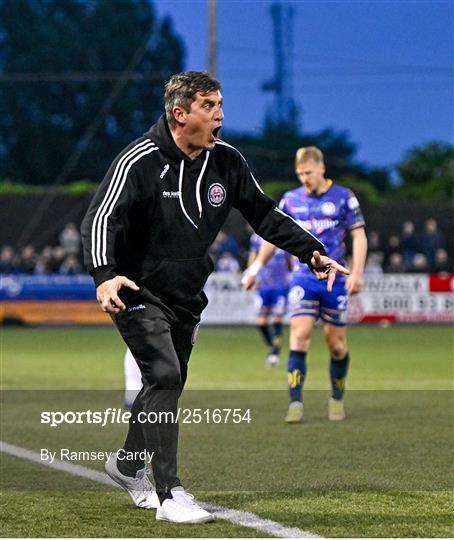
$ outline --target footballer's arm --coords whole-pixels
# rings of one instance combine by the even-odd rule
[[[260,270],[268,261],[272,257],[277,247],[265,240],[258,253],[251,253],[248,262],[248,267],[245,272],[242,281],[243,287],[245,290],[249,290],[253,288],[256,282],[256,278]]]
[[[350,296],[359,292],[360,292],[362,284],[362,280],[367,254],[367,239],[364,227],[360,227],[350,230],[352,240],[352,266],[350,275],[347,279],[346,284],[347,291]]]

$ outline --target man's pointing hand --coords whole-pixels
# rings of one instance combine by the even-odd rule
[[[338,263],[334,260],[326,256],[322,256],[318,251],[314,251],[311,260],[311,264],[313,268],[314,274],[318,280],[322,280],[327,279],[327,288],[328,292],[332,291],[333,284],[335,280],[336,273],[339,272],[348,275],[350,274],[349,270]]]

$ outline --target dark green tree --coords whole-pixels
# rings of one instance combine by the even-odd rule
[[[283,124],[279,125],[268,123],[261,135],[248,135],[228,132],[225,136],[227,140],[239,148],[246,156],[252,168],[262,182],[282,183],[298,185],[294,169],[294,159],[296,150],[300,147],[314,145],[318,147],[323,151],[327,167],[327,175],[337,180],[346,177],[372,183],[378,191],[384,191],[389,184],[388,173],[383,170],[371,170],[355,160],[356,144],[350,140],[349,133],[328,128],[313,134],[302,134],[296,131],[290,126]],[[289,189],[288,184],[284,188]]]
[[[454,146],[448,143],[440,142],[431,142],[425,145],[412,147],[406,154],[403,160],[399,163],[397,167],[402,183],[399,191],[404,194],[420,199],[437,199],[444,200],[454,198]]]
[[[114,156],[123,146],[142,134],[163,110],[162,96],[164,83],[171,74],[182,70],[184,53],[182,41],[174,32],[170,20],[158,20],[150,0],[0,0],[0,177],[35,184],[50,184],[65,170],[64,181],[86,178],[99,180]],[[73,157],[73,165],[68,167],[68,158]]]

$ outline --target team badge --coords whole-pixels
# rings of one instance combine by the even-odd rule
[[[321,209],[324,215],[330,216],[334,214],[336,211],[336,207],[334,203],[330,202],[326,202],[321,205]]]
[[[199,331],[200,322],[194,327],[191,338],[191,344],[194,345],[195,345]]]
[[[211,205],[215,207],[219,207],[224,203],[226,196],[226,191],[224,187],[219,183],[214,183],[209,187],[208,192],[208,199]]]

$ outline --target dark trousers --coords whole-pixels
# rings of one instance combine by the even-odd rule
[[[181,307],[174,306],[170,307],[142,288],[139,293],[124,292],[122,298],[128,309],[112,317],[123,338],[137,362],[141,371],[143,386],[132,406],[128,434],[123,448],[127,452],[139,452],[145,450],[154,453],[151,464],[158,494],[162,494],[180,484],[177,472],[178,425],[169,414],[160,416],[165,420],[158,421],[157,416],[160,412],[173,414],[176,420],[179,398],[187,378],[188,363],[200,317]],[[152,422],[139,421],[139,413],[150,415]]]

